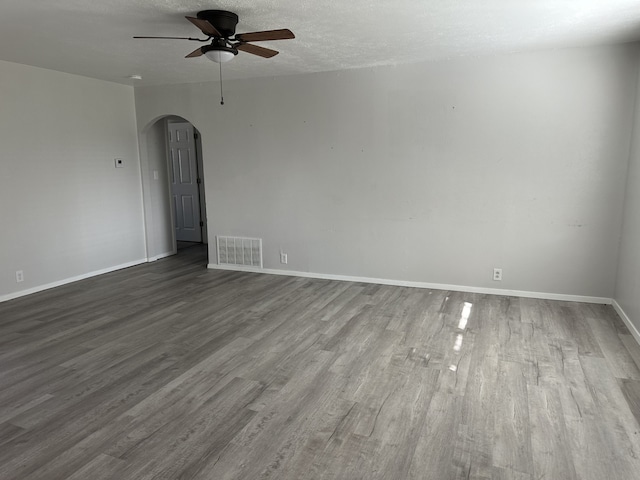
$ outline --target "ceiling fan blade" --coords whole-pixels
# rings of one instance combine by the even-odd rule
[[[237,50],[239,50],[259,56],[266,58],[270,58],[278,54],[279,52],[274,50],[246,43],[236,45]]]
[[[223,37],[220,33],[209,21],[201,19],[194,17],[186,16],[185,18],[195,25],[197,27],[206,35],[213,37]]]
[[[137,39],[179,39],[197,41],[209,41],[207,40],[202,40],[197,38],[189,37],[184,37],[162,36],[135,36],[132,38]]]
[[[273,40],[292,39],[296,37],[291,30],[287,29],[279,29],[277,30],[261,31],[257,32],[253,32],[238,34],[235,37],[236,39],[244,42],[265,41]]]
[[[202,47],[197,48],[197,49],[185,56],[185,58],[191,58],[198,57],[202,55],[203,55],[202,48]]]

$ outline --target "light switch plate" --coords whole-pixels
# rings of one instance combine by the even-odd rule
[[[115,168],[123,168],[124,166],[124,160],[121,158],[116,158],[115,160],[114,158]]]

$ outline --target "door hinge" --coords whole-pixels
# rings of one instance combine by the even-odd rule
[[[200,223],[200,227],[203,227],[204,226],[204,222],[202,221],[198,222]]]
[[[199,186],[202,182],[201,178],[197,178],[196,183],[197,181],[197,183]]]
[[[198,133],[194,132],[194,139],[196,139],[197,141],[198,137]]]

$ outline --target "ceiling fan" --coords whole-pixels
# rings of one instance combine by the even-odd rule
[[[232,12],[221,10],[205,10],[197,13],[196,17],[186,16],[185,18],[202,31],[208,38],[204,39],[190,37],[142,36],[132,37],[139,39],[181,39],[211,43],[198,48],[184,58],[192,58],[204,55],[211,60],[217,63],[227,62],[235,57],[241,51],[266,58],[270,58],[278,54],[278,51],[256,45],[248,42],[280,40],[296,38],[294,34],[288,29],[282,29],[235,34],[235,29],[238,22],[238,15]]]

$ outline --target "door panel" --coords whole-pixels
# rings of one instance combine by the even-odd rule
[[[200,211],[197,161],[193,126],[188,123],[168,123],[169,137],[171,183],[176,233],[176,240],[181,241],[202,242],[202,237],[200,222]]]
[[[199,227],[199,219],[197,224],[196,224],[194,216],[194,198],[190,196],[189,197],[183,196],[181,200],[182,200],[182,210],[184,222],[184,229],[195,229],[197,225]]]
[[[179,182],[182,184],[193,184],[192,164],[195,166],[195,157],[193,160],[191,153],[189,149],[182,148],[178,148],[177,150],[179,161]]]

